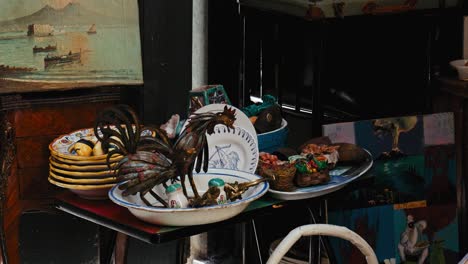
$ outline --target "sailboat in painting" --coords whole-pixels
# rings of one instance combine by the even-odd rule
[[[96,29],[96,25],[95,24],[91,24],[93,25],[88,29],[87,33],[90,34],[95,34],[97,33]]]
[[[137,0],[28,0],[29,5],[25,5],[23,1],[0,0],[0,74],[0,95],[9,93],[82,88],[89,87],[119,85],[139,85],[143,83],[140,42],[139,17]]]

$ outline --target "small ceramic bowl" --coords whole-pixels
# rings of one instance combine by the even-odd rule
[[[288,125],[287,121],[283,118],[281,125],[281,127],[275,130],[268,132],[260,134],[257,134],[258,139],[259,151],[261,151],[271,153],[278,149],[278,148],[285,147],[288,134]]]
[[[458,74],[458,78],[461,80],[468,81],[468,66],[466,66],[466,64],[468,61],[468,60],[464,59],[459,59],[461,60],[455,60],[450,62],[450,65],[457,70]]]

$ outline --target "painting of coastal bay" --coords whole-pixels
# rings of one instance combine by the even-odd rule
[[[143,83],[138,8],[137,0],[0,0],[0,94],[11,93],[69,89],[87,87],[125,85],[139,85]]]

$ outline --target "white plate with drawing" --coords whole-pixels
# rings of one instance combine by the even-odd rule
[[[201,114],[199,113],[216,112],[221,112],[223,111],[225,106],[227,106],[234,109],[235,110],[235,115],[236,119],[234,123],[234,126],[241,127],[249,132],[253,138],[257,141],[257,134],[255,128],[249,118],[239,109],[231,105],[223,104],[211,104],[204,106],[193,113]],[[185,128],[188,124],[189,119],[187,119],[182,128],[181,131],[185,130]]]
[[[208,168],[228,169],[242,171],[251,173],[255,173],[258,163],[259,155],[257,139],[250,134],[246,129],[237,126],[233,129],[228,129],[223,125],[217,125],[214,129],[214,133],[211,135],[207,135],[207,140],[209,147],[209,159]]]

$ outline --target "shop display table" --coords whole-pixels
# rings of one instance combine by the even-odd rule
[[[257,215],[271,211],[283,205],[286,201],[274,199],[267,196],[254,201],[240,214],[234,217],[221,222],[203,225],[178,227],[162,226],[155,225],[143,222],[130,213],[127,208],[122,207],[109,200],[87,200],[79,197],[73,193],[66,191],[56,196],[56,208],[60,210],[103,226],[136,238],[149,243],[162,243],[194,235],[208,231],[218,226],[242,222],[248,220]]]
[[[235,224],[254,223],[253,219],[259,216],[263,216],[275,213],[281,208],[293,205],[303,209],[307,201],[285,201],[272,198],[268,194],[252,202],[243,212],[236,216],[223,221],[210,224],[191,226],[181,226],[177,227],[167,226],[159,226],[142,221],[129,212],[127,208],[122,207],[114,203],[110,200],[86,200],[67,190],[58,194],[55,201],[55,207],[59,210],[99,225],[100,229],[99,236],[99,255],[100,263],[125,263],[127,248],[127,240],[129,236],[145,242],[153,244],[158,244],[173,241],[178,241],[182,249],[185,238]],[[245,229],[243,226],[242,231],[242,245],[245,259]],[[179,252],[178,260],[182,262],[183,253]]]

